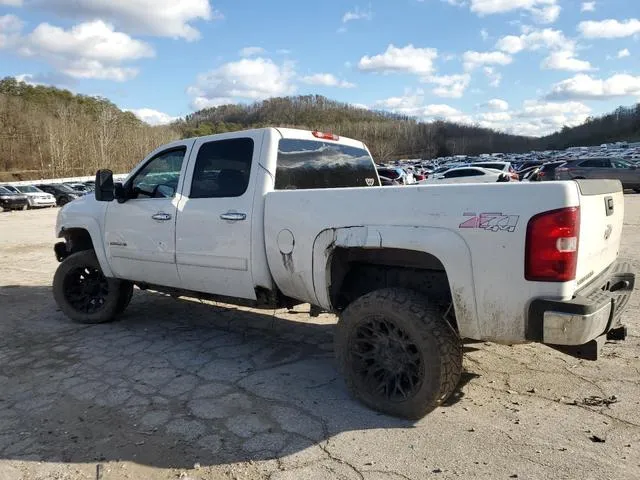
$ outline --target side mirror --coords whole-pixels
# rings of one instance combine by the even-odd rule
[[[96,175],[95,184],[95,197],[97,201],[110,202],[114,200],[114,192],[113,171],[106,169],[102,169],[97,171]]]

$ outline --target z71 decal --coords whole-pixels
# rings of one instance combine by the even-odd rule
[[[513,232],[515,231],[519,217],[518,215],[505,215],[501,213],[483,213],[479,214],[473,213],[464,213],[463,216],[472,218],[470,218],[459,225],[459,228],[464,229],[481,229],[496,232],[500,231]]]

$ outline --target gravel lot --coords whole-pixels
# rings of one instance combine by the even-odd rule
[[[479,343],[466,346],[464,380],[450,402],[415,424],[368,411],[350,399],[333,363],[332,342],[334,316],[308,317],[308,308],[264,312],[137,291],[122,321],[92,327],[70,323],[57,309],[49,286],[57,264],[52,253],[55,210],[0,213],[0,479],[227,479],[310,479],[330,478],[382,480],[437,478],[528,479],[640,479],[640,294],[633,297],[624,318],[632,335],[623,343],[608,343],[599,362],[578,361],[542,346],[528,345],[511,347]],[[640,271],[640,195],[628,195],[622,254]]]

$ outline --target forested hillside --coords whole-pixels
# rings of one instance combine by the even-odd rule
[[[274,98],[250,105],[228,105],[202,110],[187,116],[185,120],[176,124],[184,136],[201,135],[251,127],[270,126],[289,126],[330,131],[337,134],[362,140],[367,144],[376,160],[383,161],[396,157],[428,158],[459,154],[476,154],[492,152],[519,152],[531,150],[536,140],[529,137],[511,135],[473,126],[440,121],[429,123],[420,122],[412,118],[379,111],[372,111],[333,101],[318,95],[307,95],[294,97]]]
[[[640,102],[632,107],[620,107],[612,113],[598,117],[589,117],[584,124],[571,128],[565,128],[558,132],[540,139],[541,149],[563,149],[573,146],[590,146],[621,141],[640,141]]]
[[[175,139],[266,126],[286,126],[323,130],[363,140],[369,147],[377,162],[397,158],[430,158],[448,155],[559,149],[581,145],[596,145],[607,142],[640,140],[640,104],[630,108],[620,108],[611,114],[589,119],[581,126],[568,128],[547,137],[536,138],[511,135],[473,126],[439,121],[430,123],[420,122],[412,118],[384,112],[367,110],[314,95],[270,99],[249,105],[228,105],[198,111],[169,126],[152,127],[139,120],[131,113],[122,111],[107,99],[73,94],[53,87],[29,85],[11,78],[0,79],[0,181],[94,174],[98,168],[107,167],[119,172],[127,171],[155,147]]]
[[[109,167],[119,172],[128,170],[143,158],[146,153],[160,144],[179,138],[178,130],[168,127],[152,127],[138,120],[133,114],[122,111],[106,99],[75,95],[68,91],[44,86],[31,86],[11,78],[0,79],[0,181],[86,175],[94,174],[99,167]]]

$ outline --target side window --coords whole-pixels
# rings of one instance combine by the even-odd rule
[[[591,159],[593,160],[588,160],[584,161],[579,164],[579,167],[586,168],[610,168],[610,163],[608,160],[598,159]]]
[[[613,168],[620,169],[630,169],[631,167],[632,166],[628,163],[620,160],[612,160]]]
[[[199,149],[196,160],[189,198],[213,198],[236,197],[242,196],[247,190],[253,157],[254,143],[251,138],[236,138],[209,142],[202,144]]]
[[[186,153],[186,147],[178,147],[161,153],[157,155],[140,170],[133,179],[131,185],[134,198],[171,198],[175,196],[182,166],[183,161]]]

